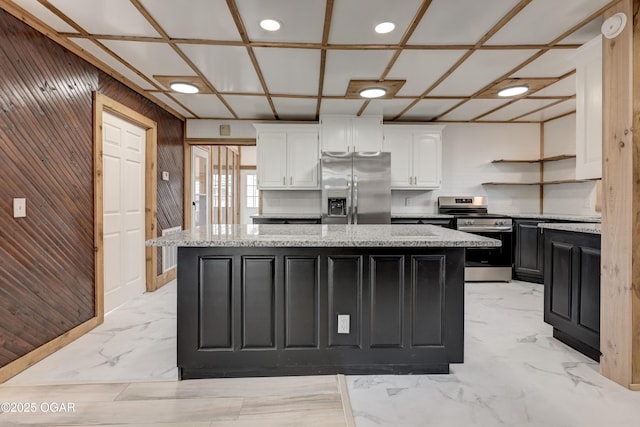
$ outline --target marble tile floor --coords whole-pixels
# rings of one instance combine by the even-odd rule
[[[552,329],[542,321],[542,285],[514,281],[510,283],[466,283],[465,363],[452,365],[449,375],[367,376],[347,376],[348,396],[342,395],[347,415],[352,410],[356,426],[496,426],[557,427],[590,426],[637,427],[640,423],[640,392],[632,392],[602,377],[596,363],[552,338]],[[127,420],[100,415],[130,411],[150,414],[149,418],[133,418],[132,424],[213,426],[294,425],[343,425],[352,421],[349,416],[341,418],[337,409],[321,409],[338,399],[328,389],[323,392],[304,391],[296,385],[315,378],[336,380],[334,376],[203,380],[178,382],[175,366],[175,286],[175,282],[154,293],[141,296],[107,316],[105,324],[0,386],[0,403],[9,396],[29,393],[40,402],[73,395],[80,390],[77,405],[92,397],[91,387],[105,386],[105,398],[78,417],[74,424],[122,423]],[[287,406],[308,401],[316,396],[309,411],[292,409]],[[278,388],[277,384],[294,389],[280,397],[270,392]],[[193,418],[176,418],[175,413],[185,411],[186,406],[192,408]],[[72,425],[72,419],[59,416],[54,420]],[[238,399],[250,399],[243,413]],[[274,419],[260,413],[274,407]],[[10,422],[28,422],[28,418],[13,417]],[[237,391],[239,387],[249,391],[247,396]],[[81,387],[68,392],[62,387]],[[0,426],[5,423],[0,414]]]

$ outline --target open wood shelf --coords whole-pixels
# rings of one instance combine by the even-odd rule
[[[602,178],[595,178],[593,179],[583,179],[577,180],[579,179],[558,180],[541,182],[485,182],[481,185],[550,185],[557,184],[576,183],[580,183],[591,182],[596,181]]]
[[[544,158],[536,159],[500,159],[491,161],[491,163],[539,163],[543,162],[556,161],[576,158],[576,155],[560,155],[554,156]]]

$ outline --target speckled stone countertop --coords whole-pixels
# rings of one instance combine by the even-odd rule
[[[391,218],[408,218],[431,219],[449,219],[456,218],[452,215],[441,214],[431,213],[402,213],[396,214],[392,213]]]
[[[601,223],[601,216],[586,216],[578,215],[556,214],[532,214],[524,213],[522,214],[507,214],[516,219],[524,218],[531,219],[554,220],[561,220],[577,222],[590,223]]]
[[[502,244],[498,240],[431,225],[394,225],[388,224],[372,225],[278,225],[274,224],[254,225],[213,225],[189,230],[146,241],[147,246],[215,247],[497,247]]]
[[[318,214],[291,214],[280,213],[276,214],[257,214],[249,216],[252,218],[277,219],[320,219],[322,215]]]
[[[538,225],[539,228],[559,230],[575,232],[594,234],[601,234],[601,223],[542,223]]]

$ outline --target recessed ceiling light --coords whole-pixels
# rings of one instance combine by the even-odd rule
[[[524,85],[515,85],[517,86],[512,86],[505,88],[502,89],[498,91],[498,96],[502,97],[506,97],[515,96],[525,93],[529,90],[528,86]]]
[[[264,30],[271,31],[275,31],[279,30],[282,26],[280,22],[274,19],[264,19],[260,21],[260,25]]]
[[[192,83],[176,81],[177,82],[172,82],[170,85],[171,89],[177,92],[189,94],[199,93],[199,87]]]
[[[359,93],[361,97],[368,98],[376,98],[381,97],[385,95],[387,91],[385,88],[379,87],[369,87],[371,88],[366,88],[361,90]]]
[[[377,24],[375,27],[375,31],[380,34],[384,34],[392,32],[395,28],[395,24],[391,22],[384,22]]]

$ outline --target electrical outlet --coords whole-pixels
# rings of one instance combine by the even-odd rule
[[[162,171],[162,180],[165,181],[169,181],[169,172],[167,171]]]
[[[338,314],[337,331],[338,334],[349,334],[350,332],[350,315],[346,314]]]

